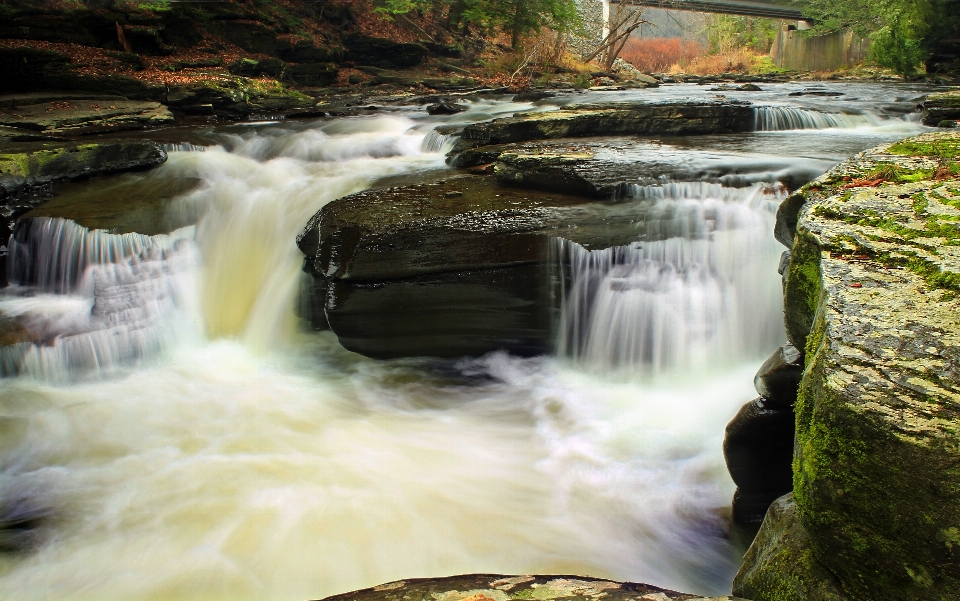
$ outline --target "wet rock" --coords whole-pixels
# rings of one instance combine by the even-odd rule
[[[803,374],[803,354],[791,344],[785,344],[763,363],[754,378],[755,389],[770,405],[780,407],[792,407],[796,400],[799,384]]]
[[[610,135],[690,135],[749,131],[753,126],[753,112],[749,104],[729,103],[689,102],[685,103],[619,103],[573,106],[555,111],[524,114],[471,125],[464,128],[461,140],[451,154],[455,155],[469,148],[476,146],[558,138]]]
[[[0,154],[0,198],[20,192],[25,188],[37,186],[60,180],[153,166],[166,161],[166,154],[156,142],[143,140],[117,140],[86,144],[47,142],[26,143],[8,146],[5,153]]]
[[[513,98],[513,102],[534,102],[548,98],[554,97],[558,94],[556,92],[542,91],[532,91],[515,95]]]
[[[615,193],[617,184],[605,185],[595,178],[591,178],[587,172],[594,155],[588,152],[543,152],[537,153],[503,152],[498,157],[493,171],[501,181],[511,184],[552,191],[566,191],[567,193],[593,197],[610,197]]]
[[[607,205],[568,195],[498,187],[490,177],[464,175],[438,182],[364,191],[327,204],[311,221],[297,240],[306,257],[305,270],[314,280],[314,295],[324,297],[325,319],[346,348],[373,357],[422,356],[452,357],[481,354],[503,348],[519,354],[544,353],[551,345],[555,306],[553,297],[555,270],[551,249],[554,236],[568,237],[586,245],[621,245],[631,243],[642,230],[642,207],[627,204]],[[622,224],[622,229],[610,228],[610,222]]]
[[[79,98],[69,95],[52,96],[46,93],[36,93],[5,96],[0,96],[0,125],[55,135],[97,133],[165,125],[173,123],[173,116],[166,107],[157,102],[128,99],[120,96],[96,95],[83,95]]]
[[[561,599],[572,601],[697,601],[737,601],[734,597],[725,596],[708,598],[664,589],[642,583],[618,582],[580,576],[542,575],[527,575],[511,576],[488,574],[473,574],[450,577],[410,579],[388,583],[369,588],[328,597],[321,601],[514,601],[534,599],[546,601]]]
[[[958,148],[959,134],[930,134],[866,152],[842,164],[803,191],[806,199],[799,218],[785,289],[785,304],[793,345],[805,344],[806,366],[796,405],[796,452],[794,486],[797,516],[807,533],[812,554],[834,574],[850,597],[877,600],[913,600],[960,597],[960,566],[956,526],[960,521],[960,452],[956,444],[960,411],[960,354],[960,301],[957,296],[960,267],[955,245],[960,198],[950,182],[923,178],[934,174],[937,148]],[[860,185],[865,175],[892,163],[899,173],[915,176],[881,186]],[[784,578],[801,576],[785,566]]]
[[[805,198],[802,192],[793,194],[785,199],[778,208],[775,226],[774,235],[777,240],[788,248],[792,248],[796,231],[796,226],[800,210],[805,202]]]
[[[734,502],[734,521],[741,524],[760,523],[770,503],[792,489],[792,467],[794,439],[794,415],[791,408],[774,405],[762,397],[745,404],[726,427],[723,450],[728,470],[738,487]]]
[[[807,533],[797,514],[793,494],[787,494],[773,502],[766,514],[760,530],[744,557],[744,563],[733,581],[733,594],[756,601],[848,601],[849,597],[844,594],[835,576],[815,556]]]
[[[927,96],[923,103],[923,107],[924,111],[922,121],[925,125],[936,126],[944,121],[955,120],[960,120],[960,89],[955,89],[949,91],[934,93]]]
[[[426,108],[427,113],[431,115],[446,115],[455,114],[467,110],[463,106],[445,102],[428,105]]]

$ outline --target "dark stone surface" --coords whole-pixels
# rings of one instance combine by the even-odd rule
[[[438,182],[364,191],[332,202],[315,215],[297,241],[306,258],[304,270],[314,278],[314,295],[326,298],[323,307],[330,326],[346,348],[374,357],[479,355],[499,348],[525,355],[547,351],[551,342],[556,299],[552,297],[558,268],[550,251],[554,236],[564,236],[592,248],[628,244],[643,232],[644,206],[640,203],[598,203],[572,196],[499,187],[492,178],[463,175]],[[320,305],[306,293],[304,306]],[[309,316],[316,324],[323,320]]]
[[[787,408],[792,407],[796,401],[798,389],[803,373],[804,366],[802,353],[792,345],[786,344],[780,348],[762,364],[755,376],[754,383],[757,392],[772,406]]]
[[[772,405],[761,397],[745,404],[726,427],[723,450],[728,470],[738,487],[737,496],[734,501],[734,516],[737,523],[759,523],[766,512],[767,505],[775,499],[792,490],[792,467],[795,421],[792,409]]]

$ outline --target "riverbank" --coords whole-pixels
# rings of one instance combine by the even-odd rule
[[[958,507],[955,438],[958,401],[955,365],[960,329],[956,320],[959,270],[955,259],[960,179],[960,133],[938,133],[919,136],[867,151],[839,165],[785,201],[778,215],[777,238],[789,247],[784,277],[786,327],[791,343],[805,355],[805,366],[796,401],[796,449],[793,465],[793,492],[772,506],[734,584],[734,593],[759,601],[811,601],[868,598],[877,600],[947,598],[957,595],[958,574],[953,560]]]

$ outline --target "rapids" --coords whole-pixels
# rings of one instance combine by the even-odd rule
[[[776,174],[821,172],[852,152],[922,130],[909,108],[920,88],[849,84],[842,99],[785,95],[798,84],[783,84],[760,93],[724,94],[780,108],[757,110],[760,133],[658,141],[659,161],[741,164],[741,179],[710,181],[638,183],[622,202],[649,203],[650,236],[627,247],[593,251],[559,239],[555,248],[567,282],[555,356],[521,359],[500,353],[452,362],[418,359],[375,361],[346,352],[330,332],[309,333],[294,315],[302,258],[293,241],[304,224],[325,203],[388,178],[428,179],[444,173],[443,151],[453,140],[433,132],[436,125],[471,122],[525,110],[551,110],[575,98],[563,96],[534,104],[480,97],[459,115],[428,118],[420,107],[394,108],[372,117],[253,124],[183,132],[164,165],[136,178],[198,178],[200,186],[171,200],[169,212],[199,216],[194,225],[151,236],[91,230],[62,219],[37,220],[28,242],[10,244],[9,271],[15,282],[0,294],[0,313],[22,319],[45,343],[7,346],[0,353],[6,375],[0,385],[0,598],[15,600],[295,600],[321,597],[397,579],[477,572],[578,574],[644,582],[700,594],[727,594],[742,551],[729,527],[730,482],[720,453],[724,424],[753,396],[752,374],[783,339],[774,213],[783,191]],[[577,96],[577,101],[707,97],[712,92],[698,86],[665,86],[656,90]],[[757,158],[775,155],[775,170]]]

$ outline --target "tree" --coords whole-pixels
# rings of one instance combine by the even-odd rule
[[[484,33],[499,29],[511,36],[512,48],[517,49],[523,36],[534,33],[546,26],[558,31],[566,31],[575,26],[579,19],[574,0],[376,0],[376,11],[386,15],[401,15],[416,10],[423,12],[430,11],[438,21],[447,23],[448,32],[465,34],[472,28]]]
[[[933,47],[939,40],[955,34],[960,20],[960,3],[955,0],[860,0],[853,2],[846,0],[805,0],[802,8],[803,14],[815,20],[815,27],[810,31],[815,35],[851,28],[860,37],[868,37],[871,41],[870,58],[880,65],[891,68],[905,76],[913,75],[930,55]]]

